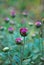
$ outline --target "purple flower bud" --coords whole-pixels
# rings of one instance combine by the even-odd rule
[[[42,22],[39,21],[35,22],[36,27],[39,28],[40,28],[42,24],[40,23]]]
[[[16,12],[13,10],[12,9],[11,14],[11,15],[13,19],[16,15]]]
[[[28,29],[26,28],[21,28],[20,31],[21,36],[25,36],[23,37],[27,36]]]
[[[26,11],[25,11],[21,14],[23,14],[23,16],[27,17],[28,16],[28,12]]]
[[[0,31],[3,31],[4,29],[4,27],[2,26],[0,26]]]
[[[16,43],[17,45],[21,45],[22,43],[22,38],[16,38]]]
[[[8,29],[9,33],[13,33],[14,29],[13,27],[9,27]]]
[[[5,19],[6,24],[7,23],[9,22],[9,18],[7,16]]]

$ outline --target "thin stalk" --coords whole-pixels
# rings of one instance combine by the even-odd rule
[[[24,52],[25,40],[25,36],[24,38],[24,43],[22,47],[22,54],[21,52],[22,56],[22,62],[24,58]]]
[[[23,58],[22,55],[22,46],[20,46],[20,55],[21,53],[20,61],[20,65],[22,65]]]
[[[25,42],[25,38],[24,36],[24,40],[23,49],[23,58],[24,56],[24,50]]]
[[[42,44],[40,43],[40,38],[39,38],[39,50],[41,52],[40,44]],[[39,35],[40,35],[40,32],[39,32]],[[39,37],[40,37],[40,36]]]
[[[44,24],[42,23],[41,31],[42,33],[42,55],[44,58],[44,43],[43,45],[44,37],[44,30],[43,32],[44,28]]]

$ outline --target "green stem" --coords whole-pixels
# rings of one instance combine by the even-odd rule
[[[42,42],[42,55],[44,58],[44,50],[43,39]]]
[[[39,49],[39,52],[41,52],[40,43],[40,27],[38,30],[39,32],[38,37],[39,35],[38,41],[39,39],[39,47],[38,45]]]
[[[23,58],[22,57],[22,47],[20,45],[20,55],[21,53],[20,61],[20,65],[22,65]]]
[[[24,50],[25,40],[25,36],[24,38],[24,42],[23,47],[20,47],[21,58],[21,62],[20,65],[22,65],[22,63],[24,56]]]
[[[23,58],[24,56],[24,50],[25,42],[25,38],[24,36],[24,40],[23,49]]]
[[[44,24],[42,23],[41,31],[42,33],[42,55],[44,58],[44,43],[43,45],[44,37]]]
[[[10,64],[12,65],[12,59],[8,51],[7,53],[8,57],[10,61]]]

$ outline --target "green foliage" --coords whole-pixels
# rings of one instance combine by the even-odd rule
[[[36,1],[38,4],[38,0],[34,1],[36,0],[23,0],[25,1],[19,0],[7,0],[6,5],[7,3],[7,7],[9,4],[10,7],[6,8],[4,8],[0,7],[0,26],[3,26],[4,28],[4,30],[2,31],[0,31],[0,65],[21,65],[22,62],[22,65],[33,65],[32,61],[33,63],[34,61],[35,65],[39,65],[40,62],[43,64],[44,63],[39,60],[41,59],[39,58],[43,56],[44,58],[44,48],[43,50],[44,44],[44,40],[43,42],[44,39],[40,37],[39,31],[40,33],[41,28],[37,29],[33,23],[33,26],[31,26],[27,23],[31,22],[35,23],[36,19],[35,20],[36,16],[35,11],[34,12],[32,8],[28,13],[28,14],[27,18],[23,16],[21,12],[19,13],[20,9],[22,11],[23,9],[23,12],[25,8],[26,10],[26,7],[28,3],[28,2],[36,5]],[[26,38],[25,36],[25,45],[24,43],[24,39],[20,34],[20,28],[21,28],[24,27],[28,28],[28,34]],[[11,7],[13,8],[15,9],[14,7],[15,5],[16,9],[18,8],[19,10],[16,10],[16,14],[15,18],[12,18],[10,15],[10,10],[12,10]],[[15,41],[16,37],[17,38],[20,37],[23,39],[24,48],[23,50],[23,45],[17,45]],[[14,30],[13,34],[10,34],[8,30],[9,27],[13,27],[14,29]],[[5,17],[9,17],[10,19],[10,20],[9,23],[6,23],[5,23],[4,19]],[[5,47],[9,47],[9,51],[8,52],[4,52],[3,50]],[[33,39],[31,35],[36,32],[37,32],[38,32],[38,33]],[[43,18],[44,17],[44,13],[43,12],[40,14]],[[13,25],[14,24],[10,24],[10,22],[11,21],[14,21],[15,24]],[[22,20],[25,20],[24,24],[23,22],[22,24]]]

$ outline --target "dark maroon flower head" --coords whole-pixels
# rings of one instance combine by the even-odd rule
[[[11,14],[11,15],[13,19],[16,15],[16,12],[13,10],[12,9]]]
[[[9,22],[9,18],[7,16],[5,19],[6,24],[7,23]]]
[[[0,26],[0,31],[3,31],[4,29],[4,27],[2,26]]]
[[[14,29],[13,27],[9,27],[8,29],[9,33],[13,33]]]
[[[40,23],[42,22],[39,21],[35,22],[36,27],[39,28],[40,28],[42,24]]]
[[[27,36],[28,30],[27,28],[21,28],[20,31],[21,36],[25,36],[23,37]]]
[[[22,43],[22,38],[16,38],[16,43],[17,45],[21,45]]]

